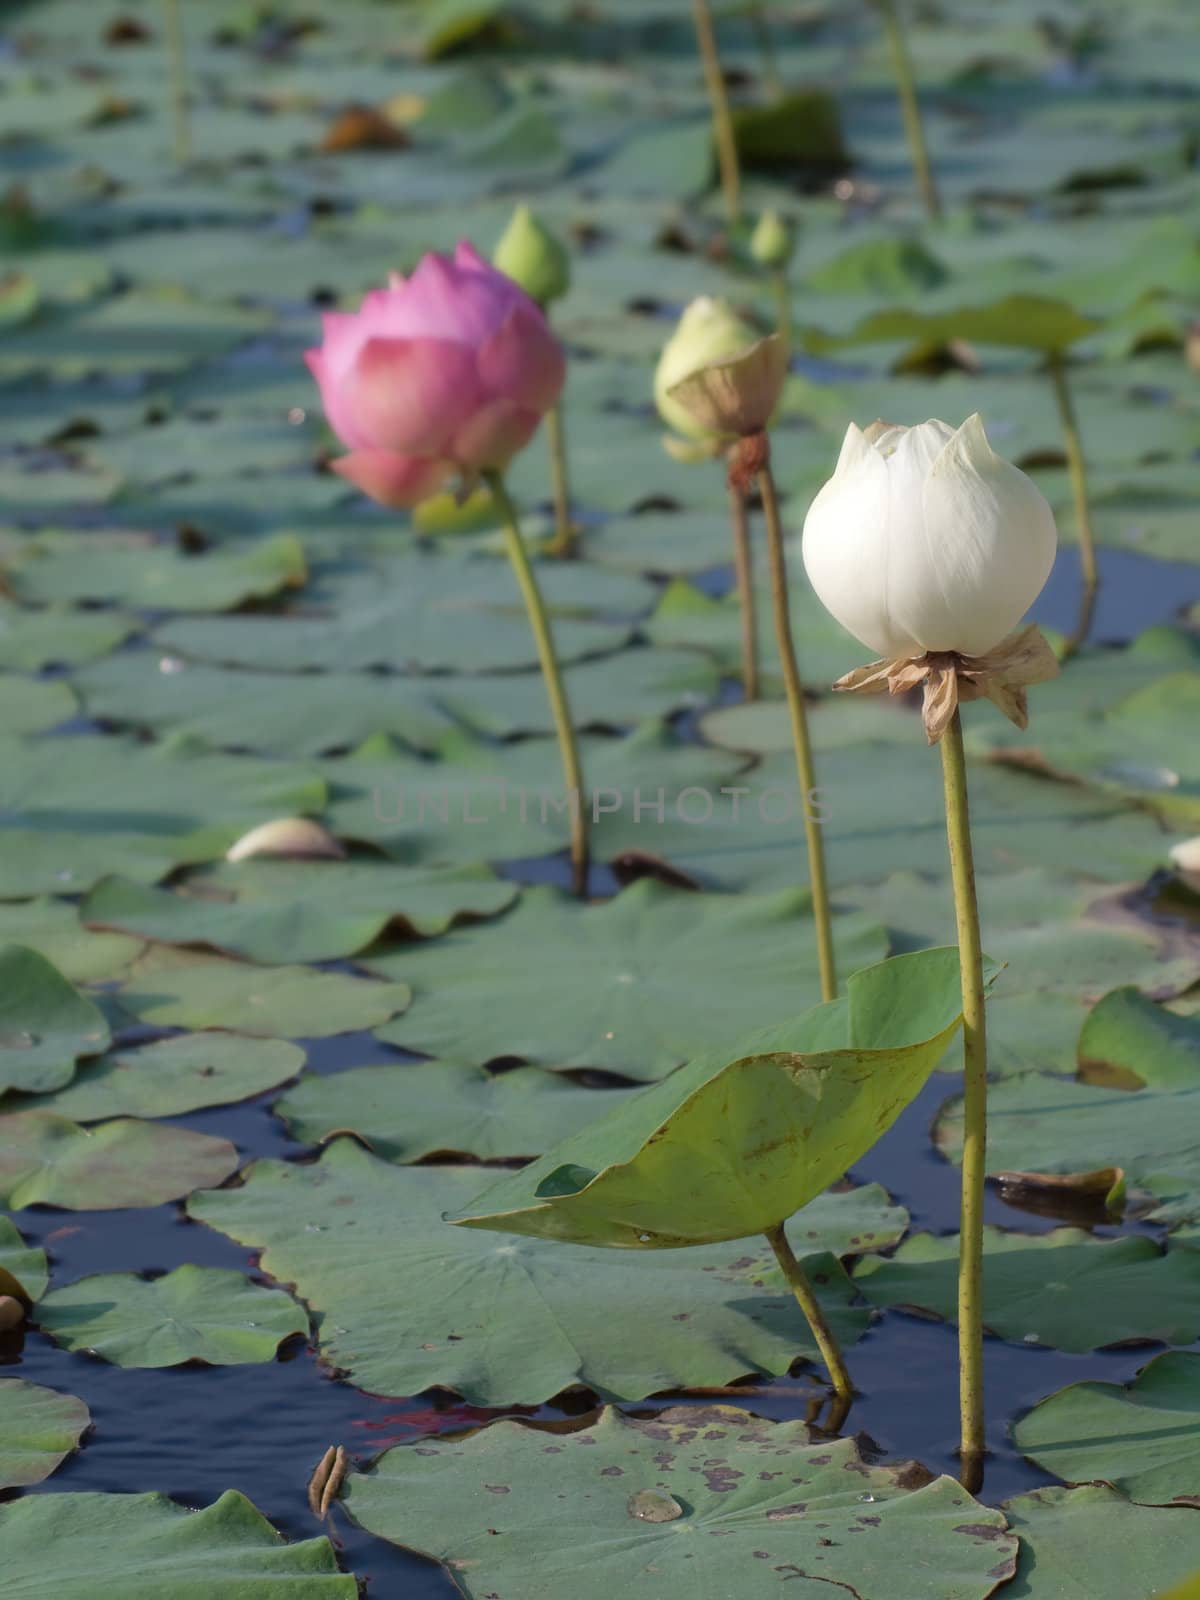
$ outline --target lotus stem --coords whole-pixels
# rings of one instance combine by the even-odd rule
[[[837,998],[836,967],[824,849],[819,820],[814,813],[817,786],[803,691],[791,626],[785,549],[777,493],[768,456],[758,471],[758,484],[763,504],[775,632],[789,711],[801,796],[801,803],[808,857],[811,900],[816,935],[822,1000]]]
[[[762,60],[762,76],[769,94],[776,99],[783,97],[784,85],[778,68],[773,41],[765,7],[761,0],[752,0],[749,8],[749,17]]]
[[[743,697],[747,701],[755,701],[759,695],[759,671],[755,599],[748,522],[748,511],[744,490],[730,483],[729,491],[735,574],[741,621],[742,676]]]
[[[923,202],[930,218],[937,221],[942,215],[941,202],[930,162],[911,57],[895,0],[874,0],[882,19],[893,66],[910,157]]]
[[[983,1214],[986,1170],[987,1052],[982,953],[970,827],[966,771],[960,712],[956,710],[941,741],[948,843],[956,913],[962,990],[964,1076],[964,1141],[962,1157],[958,1313],[961,1437],[960,1478],[970,1493],[977,1493],[982,1483],[985,1446],[984,1419],[982,1307],[983,1273]]]
[[[582,770],[565,688],[553,640],[550,621],[524,541],[516,512],[500,471],[490,470],[483,475],[503,515],[507,552],[521,590],[538,653],[560,751],[570,822],[570,849],[574,892],[581,897],[586,893],[588,869],[588,835]]]
[[[175,159],[181,167],[191,159],[191,146],[185,44],[182,15],[182,0],[163,0],[164,14],[164,27],[169,63],[169,75],[173,114]]]
[[[787,1239],[784,1224],[780,1223],[765,1233],[788,1284],[805,1316],[833,1384],[836,1398],[840,1402],[838,1427],[854,1396],[853,1385],[837,1339],[809,1282]]]
[[[552,547],[555,554],[565,558],[574,554],[575,530],[572,520],[564,418],[560,401],[546,413],[546,422],[551,473],[551,483],[555,525],[555,534]]]
[[[1086,642],[1091,627],[1097,595],[1099,579],[1082,442],[1062,354],[1057,351],[1051,354],[1048,364],[1060,417],[1079,542],[1082,588],[1079,612],[1075,628],[1066,642],[1063,654],[1065,660]]]
[[[720,62],[715,31],[708,0],[692,0],[693,18],[709,96],[714,138],[726,211],[730,225],[736,225],[740,219],[740,170],[733,124],[724,76]]]

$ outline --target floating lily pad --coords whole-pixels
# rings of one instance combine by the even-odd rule
[[[127,967],[145,946],[142,940],[117,933],[98,933],[82,927],[76,906],[63,900],[43,897],[34,900],[0,902],[0,942],[20,943],[41,954],[72,982],[84,982],[113,977]]]
[[[11,944],[0,947],[0,1093],[9,1088],[41,1093],[59,1088],[70,1080],[80,1056],[97,1055],[109,1046],[111,1034],[102,1012],[88,999],[77,991],[45,957],[25,946]]]
[[[0,1382],[0,1490],[29,1486],[41,1482],[52,1474],[78,1444],[92,1419],[85,1402],[76,1397],[15,1378],[2,1378]]]
[[[1102,1596],[1148,1595],[1161,1600],[1175,1600],[1175,1590],[1167,1588],[1200,1563],[1200,1517],[1181,1515],[1178,1510],[1135,1505],[1109,1487],[1092,1485],[1073,1489],[1046,1487],[1010,1500],[1004,1507],[1010,1526],[1020,1539],[1016,1578],[1001,1592],[1012,1600],[1098,1600]]]
[[[397,1163],[417,1162],[433,1154],[455,1153],[493,1160],[533,1155],[555,1143],[628,1096],[629,1091],[602,1091],[582,1088],[565,1078],[536,1068],[519,1068],[493,1076],[483,1068],[450,1061],[376,1064],[329,1075],[306,1074],[273,1107],[302,1143],[318,1143],[339,1132],[354,1131],[380,1156]]]
[[[924,312],[904,309],[886,310],[872,314],[842,340],[814,339],[818,347],[838,343],[855,344],[905,339],[937,347],[955,339],[981,344],[997,344],[1048,353],[1059,353],[1098,328],[1099,323],[1062,301],[1036,295],[1016,294],[982,306],[962,306],[951,310]]]
[[[288,1545],[245,1497],[231,1489],[210,1506],[192,1511],[160,1494],[114,1494],[87,1492],[27,1496],[0,1508],[0,1537],[4,1541],[7,1583],[30,1600],[92,1600],[112,1573],[128,1600],[196,1600],[221,1592],[249,1600],[354,1600],[358,1589],[353,1576],[339,1574],[333,1548],[324,1536]]]
[[[556,1067],[606,1068],[643,1081],[658,1078],[716,1040],[733,1041],[769,1018],[796,1016],[818,997],[816,953],[807,894],[789,890],[774,895],[702,898],[643,879],[606,904],[585,907],[554,889],[535,889],[495,928],[460,927],[438,942],[362,959],[369,970],[413,985],[412,1017],[379,1031],[381,1038],[429,1053],[485,1061],[509,1054]],[[864,916],[836,918],[835,937],[844,971],[851,971],[887,953],[882,929]]]
[[[63,610],[38,610],[19,608],[0,597],[0,668],[31,672],[50,665],[76,665],[103,656],[120,644],[133,630],[134,620],[114,613],[75,613]]]
[[[308,1317],[286,1293],[254,1283],[238,1271],[186,1265],[149,1280],[127,1272],[90,1276],[50,1292],[38,1305],[36,1321],[63,1349],[87,1351],[121,1367],[160,1368],[194,1360],[217,1366],[271,1361],[283,1339],[308,1331]]]
[[[194,1195],[190,1214],[261,1252],[261,1266],[312,1308],[322,1357],[371,1392],[408,1395],[437,1384],[453,1388],[471,1403],[486,1406],[539,1402],[578,1382],[610,1397],[634,1399],[665,1389],[720,1384],[751,1371],[782,1373],[799,1356],[816,1359],[815,1344],[766,1244],[716,1246],[643,1256],[450,1228],[442,1218],[468,1204],[480,1188],[478,1168],[396,1167],[339,1138],[311,1166],[260,1160],[241,1187]],[[849,1305],[850,1286],[835,1259],[805,1237],[802,1217],[788,1230],[843,1345],[865,1331],[867,1314]]]
[[[1103,1241],[1077,1228],[1059,1228],[1042,1235],[1023,1235],[988,1226],[984,1231],[985,1266],[983,1319],[985,1326],[1006,1340],[1079,1353],[1132,1339],[1185,1345],[1200,1336],[1200,1254],[1180,1245],[1165,1251],[1144,1235]],[[918,1234],[906,1240],[889,1260],[865,1260],[856,1271],[856,1282],[872,1303],[893,1307],[913,1307],[955,1321],[959,1236]]]
[[[194,1188],[223,1182],[238,1166],[237,1150],[227,1140],[170,1126],[128,1119],[109,1121],[87,1130],[50,1111],[32,1110],[0,1116],[0,1202],[14,1210],[38,1204],[73,1210],[103,1210],[156,1205],[181,1197]]]
[[[0,1293],[12,1294],[18,1288],[29,1301],[36,1301],[44,1292],[48,1282],[47,1258],[43,1250],[26,1245],[13,1223],[5,1216],[0,1215]]]
[[[60,680],[40,680],[4,674],[0,676],[0,724],[8,734],[31,734],[51,729],[73,717],[77,709],[77,703],[69,687]]]
[[[124,1009],[141,1020],[155,1025],[197,1029],[220,1028],[262,1037],[315,1038],[376,1027],[406,1008],[412,993],[404,983],[380,982],[342,972],[319,972],[302,966],[256,967],[245,963],[183,951],[159,951],[142,961],[116,996]]]
[[[531,1165],[493,1185],[452,1219],[465,1225],[599,1245],[660,1249],[763,1234],[805,1206],[860,1158],[920,1091],[962,1019],[958,951],[942,950],[894,959],[851,975],[845,997],[745,1039],[736,1050],[705,1053],[654,1087],[620,1104]]]
[[[567,1591],[589,1600],[617,1592],[661,1596],[694,1588],[702,1558],[704,1581],[717,1594],[772,1595],[789,1579],[815,1591],[827,1587],[875,1600],[984,1600],[1015,1567],[1016,1543],[1000,1512],[981,1506],[947,1476],[935,1479],[914,1462],[870,1467],[852,1438],[813,1443],[804,1422],[773,1422],[731,1407],[674,1407],[650,1421],[631,1419],[610,1408],[582,1430],[556,1434],[504,1420],[460,1441],[431,1439],[387,1451],[367,1474],[351,1474],[343,1493],[354,1520],[369,1531],[444,1562],[461,1594],[475,1600],[519,1586],[528,1600],[552,1600]],[[575,1508],[587,1504],[586,1530],[581,1529]]]
[[[426,937],[442,933],[459,917],[488,917],[510,906],[518,893],[516,885],[500,881],[484,867],[425,870],[371,862],[260,860],[220,865],[191,875],[173,890],[161,889],[120,878],[103,879],[84,900],[79,913],[85,923],[174,944],[205,945],[263,963],[316,962],[354,955],[392,926]]]
[[[83,1123],[120,1116],[167,1117],[249,1098],[298,1074],[305,1060],[303,1049],[285,1040],[248,1038],[223,1032],[209,1031],[160,1040],[134,1049],[113,1051],[83,1065],[66,1087],[40,1098],[36,1106]]]
[[[1017,1448],[1053,1475],[1072,1483],[1101,1480],[1136,1501],[1159,1505],[1200,1506],[1200,1355],[1171,1351],[1152,1360],[1128,1386],[1090,1382],[1074,1384],[1043,1400],[1013,1426]]]

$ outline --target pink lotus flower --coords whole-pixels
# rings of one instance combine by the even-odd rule
[[[368,293],[358,313],[328,313],[323,318],[323,343],[305,356],[318,383],[328,422],[351,453],[332,462],[332,468],[382,504],[395,507],[415,505],[457,472],[469,481],[485,470],[500,468],[531,439],[544,412],[556,402],[565,378],[565,356],[536,303],[463,241],[452,258],[427,253],[408,281],[393,273],[388,288]]]

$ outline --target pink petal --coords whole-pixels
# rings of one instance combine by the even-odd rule
[[[479,471],[503,466],[530,441],[541,419],[539,412],[521,407],[506,399],[497,399],[479,409],[459,432],[454,441],[453,454],[455,460],[467,471]]]
[[[444,460],[407,457],[382,450],[359,450],[330,462],[331,468],[380,504],[392,508],[411,507],[434,493],[454,470],[453,463]]]
[[[444,338],[473,346],[483,343],[503,322],[519,292],[509,279],[481,260],[478,268],[460,268],[451,259],[435,254],[424,256],[398,299],[385,331],[392,336]]]
[[[345,384],[339,381],[332,369],[331,354],[327,345],[305,351],[304,358],[319,388],[322,405],[331,428],[341,441],[353,449],[367,445],[370,441],[359,431],[353,406]]]
[[[540,413],[550,408],[557,400],[563,388],[566,370],[565,355],[540,309],[522,294],[501,326],[479,350],[478,359],[479,376],[488,394],[505,397],[517,405]]]
[[[483,400],[472,352],[464,345],[440,339],[400,339],[372,337],[364,344],[353,369],[344,382],[340,398],[352,413],[354,429],[360,440],[371,447],[409,456],[427,457],[445,455],[450,441]]]
[[[496,271],[492,264],[482,257],[469,240],[463,239],[456,246],[453,259],[456,266],[465,270],[488,273]]]

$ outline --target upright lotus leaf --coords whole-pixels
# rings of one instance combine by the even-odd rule
[[[113,1120],[88,1129],[48,1111],[33,1110],[0,1116],[0,1204],[16,1210],[38,1204],[77,1210],[99,1210],[156,1205],[184,1196],[193,1188],[222,1183],[238,1166],[238,1153],[230,1141],[182,1128],[129,1119]]]
[[[962,1020],[958,951],[941,949],[894,958],[852,975],[845,996],[762,1033],[731,1059],[728,1050],[706,1055],[621,1105],[529,1166],[500,1180],[453,1220],[465,1226],[536,1235],[594,1245],[659,1249],[734,1239],[768,1231],[808,1203],[863,1155],[920,1091]]]
[[[687,1406],[638,1421],[609,1408],[578,1431],[552,1433],[514,1421],[500,1421],[465,1439],[428,1438],[389,1450],[365,1473],[349,1475],[342,1494],[354,1520],[368,1531],[444,1562],[459,1593],[470,1600],[510,1594],[525,1600],[608,1600],[613,1595],[666,1600],[692,1595],[739,1597],[852,1595],[862,1600],[985,1600],[1014,1570],[1017,1546],[1001,1512],[982,1506],[949,1477],[935,1478],[916,1462],[869,1466],[853,1438],[813,1442],[805,1423],[769,1421],[732,1406]]]
[[[991,344],[1037,351],[1048,355],[1060,353],[1076,342],[1097,330],[1101,324],[1062,300],[1026,294],[1012,294],[983,305],[925,312],[897,308],[873,313],[843,338],[810,335],[810,343],[819,348],[909,339],[938,347],[955,339],[977,344]]]
[[[1190,1088],[1200,1083],[1200,1017],[1178,1015],[1153,1002],[1132,985],[1112,990],[1097,1003],[1084,1022],[1078,1041],[1079,1074],[1088,1082],[1118,1084],[1132,1089],[1150,1083],[1163,1088]]]
[[[1099,1479],[1136,1501],[1157,1505],[1200,1507],[1200,1354],[1173,1351],[1154,1358],[1128,1386],[1094,1382],[1076,1383],[1046,1398],[1013,1426],[1016,1447],[1048,1472],[1072,1484]]]
[[[37,1484],[52,1474],[78,1443],[91,1421],[87,1405],[79,1398],[15,1378],[0,1378],[0,1491]],[[5,1587],[12,1583],[6,1548]]]
[[[36,1310],[37,1325],[66,1350],[85,1350],[121,1367],[162,1368],[194,1360],[217,1366],[272,1361],[282,1340],[308,1330],[308,1317],[285,1292],[255,1283],[239,1271],[186,1264],[151,1280],[129,1273],[111,1273],[82,1278],[45,1296]]]
[[[121,1595],[121,1600],[274,1600],[355,1600],[359,1588],[353,1576],[340,1573],[332,1546],[325,1537],[287,1544],[242,1493],[230,1489],[211,1505],[194,1511],[158,1493],[128,1494],[86,1492],[29,1495],[0,1508],[0,1544],[4,1551],[4,1579],[7,1592],[24,1600],[96,1600],[99,1594]]]
[[[0,1295],[9,1295],[33,1303],[44,1293],[48,1280],[48,1267],[45,1252],[38,1248],[26,1246],[17,1228],[6,1216],[0,1215]]]
[[[1005,1600],[1134,1600],[1200,1600],[1200,1585],[1194,1581],[1178,1591],[1171,1586],[1200,1565],[1200,1517],[1177,1509],[1136,1505],[1110,1487],[1097,1484],[1070,1489],[1049,1486],[1014,1498],[1003,1506],[1010,1526],[1020,1539],[1016,1576],[1001,1592]]]
[[[103,1014],[92,1001],[81,995],[43,955],[25,946],[13,944],[0,947],[0,1093],[9,1088],[38,1093],[55,1089],[69,1081],[80,1056],[100,1054],[110,1043],[111,1034]]]
[[[1142,1235],[1103,1240],[1077,1228],[1063,1227],[1042,1235],[1028,1235],[985,1227],[984,1324],[1003,1339],[1079,1353],[1129,1340],[1151,1340],[1180,1345],[1200,1337],[1200,1252],[1179,1245],[1164,1252],[1155,1241]],[[953,1321],[956,1311],[959,1236],[922,1234],[907,1239],[890,1259],[866,1259],[857,1268],[856,1280],[867,1299],[880,1306],[915,1307]]]

